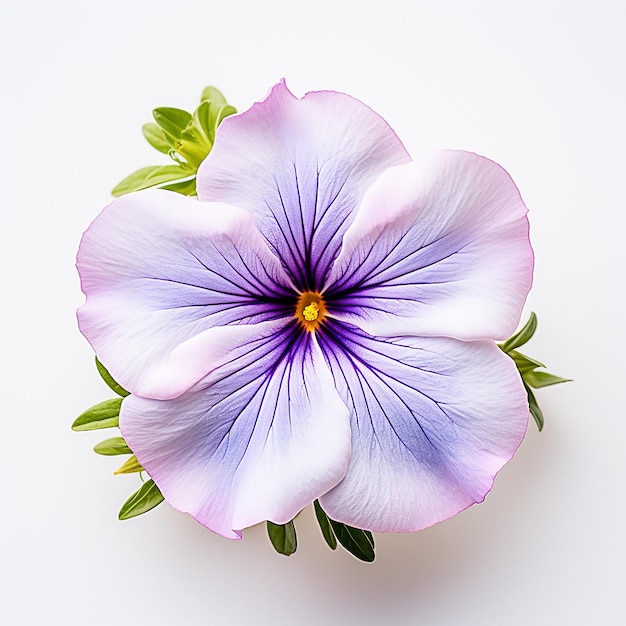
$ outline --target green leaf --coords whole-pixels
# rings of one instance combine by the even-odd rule
[[[162,130],[156,123],[147,123],[142,126],[142,131],[145,138],[150,144],[160,152],[165,154],[169,154],[169,151],[174,147]]]
[[[195,170],[179,165],[166,165],[162,166],[150,166],[139,169],[125,178],[116,185],[112,191],[112,195],[117,197],[131,192],[140,190],[155,186],[169,182],[177,181],[195,174]]]
[[[212,140],[210,139],[211,133],[211,128],[209,122],[212,105],[209,101],[203,101],[193,113],[193,126],[197,133],[201,136],[201,140],[204,145],[205,150],[209,151],[212,147]]]
[[[335,550],[337,546],[337,540],[333,531],[330,520],[319,504],[318,500],[314,500],[314,506],[315,514],[323,536],[330,549]]]
[[[155,121],[165,134],[175,140],[179,139],[182,132],[188,125],[192,119],[192,115],[186,111],[180,109],[168,107],[160,107],[153,110],[153,116]]]
[[[181,194],[187,196],[193,196],[197,195],[196,184],[196,179],[195,177],[189,180],[162,186],[161,188],[167,190],[173,191]]]
[[[99,454],[104,455],[111,456],[125,454],[132,454],[132,450],[127,445],[125,441],[122,437],[113,437],[101,442],[94,447],[94,451]]]
[[[339,542],[342,546],[357,558],[363,561],[370,562],[375,560],[374,541],[371,532],[355,528],[335,521],[329,518],[330,523],[335,534]]]
[[[113,427],[117,427],[119,423],[119,415],[122,399],[120,398],[114,398],[99,403],[93,406],[81,414],[74,422],[71,427],[74,431],[87,431]]]
[[[122,506],[118,515],[118,519],[123,520],[129,519],[145,513],[159,505],[164,499],[159,489],[152,479],[149,479],[134,493],[130,496]]]
[[[533,392],[529,386],[524,382],[524,386],[528,396],[529,408],[530,412],[536,423],[539,431],[543,430],[544,422],[544,418],[541,409],[540,409]]]
[[[237,109],[233,106],[227,104],[222,107],[219,107],[215,117],[216,121],[216,129],[220,125],[223,120],[224,119],[229,116],[237,113]]]
[[[537,326],[537,317],[535,313],[531,312],[529,319],[522,329],[515,334],[500,345],[500,348],[507,353],[523,345],[529,341],[535,333]]]
[[[194,118],[196,122],[203,130],[212,145],[214,141],[217,128],[224,118],[237,112],[236,108],[228,104],[226,100],[220,91],[213,87],[208,87],[203,91],[201,104],[194,113]]]
[[[99,360],[96,355],[95,360],[97,369],[100,375],[104,381],[109,387],[111,389],[120,396],[125,397],[129,395],[129,392],[119,385],[113,378],[105,367]]]
[[[122,474],[135,473],[139,472],[144,471],[143,467],[138,461],[135,455],[133,455],[119,468],[114,473],[115,475]]]
[[[212,147],[213,137],[214,133],[210,121],[210,113],[213,108],[212,103],[204,100],[194,112],[194,122],[201,130],[207,139],[209,146]]]
[[[223,106],[212,106],[209,111],[209,118],[208,122],[209,132],[208,132],[211,143],[213,143],[215,139],[215,134],[218,127],[225,117],[236,113],[236,109],[228,104]]]
[[[220,90],[215,87],[211,86],[207,86],[203,91],[201,97],[201,102],[208,101],[215,105],[225,105],[228,103]]]
[[[545,368],[546,366],[542,363],[528,356],[514,350],[507,353],[515,362],[518,369],[523,376],[525,376],[527,372],[531,371],[537,368]]]
[[[567,379],[545,372],[541,372],[532,370],[524,374],[523,377],[524,381],[530,386],[534,388],[540,388],[566,382],[571,382],[571,379]]]
[[[166,166],[161,166],[151,174],[146,177],[145,184],[146,187],[150,187],[181,180],[195,175],[196,170],[189,167],[178,165],[164,165]]]
[[[295,552],[297,548],[297,539],[295,527],[293,520],[292,520],[286,524],[280,525],[267,521],[267,531],[271,542],[276,551],[286,556],[289,556]]]
[[[195,112],[194,116],[188,127],[181,132],[179,140],[176,145],[176,153],[182,156],[195,173],[200,164],[206,157],[212,148],[212,144],[209,140],[203,129],[197,121]],[[200,106],[209,106],[207,102]]]
[[[139,169],[126,177],[115,186],[111,192],[112,195],[116,197],[151,186],[145,184],[146,179],[150,176],[162,166],[148,166]]]

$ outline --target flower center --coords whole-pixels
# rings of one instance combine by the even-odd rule
[[[312,332],[316,330],[324,319],[326,314],[326,308],[325,303],[320,294],[313,292],[303,292],[300,296],[297,302],[295,316],[306,330]]]

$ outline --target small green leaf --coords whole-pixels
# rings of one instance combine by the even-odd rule
[[[219,108],[216,114],[216,123],[215,127],[217,128],[225,118],[229,116],[237,113],[237,109],[233,106],[228,104]]]
[[[182,132],[188,125],[192,119],[192,115],[186,111],[180,109],[168,107],[160,107],[153,110],[153,116],[155,121],[165,134],[175,140],[179,139]]]
[[[133,455],[119,468],[114,473],[115,475],[122,474],[135,473],[139,472],[144,471],[143,467],[138,461],[135,455]]]
[[[540,409],[533,392],[529,386],[524,382],[524,386],[528,396],[529,408],[530,412],[536,423],[539,431],[543,430],[544,422],[544,418],[541,409]]]
[[[179,181],[195,174],[195,170],[179,165],[166,165],[162,166],[150,166],[139,169],[118,183],[111,192],[113,196],[117,197],[131,192],[140,190],[170,182]]]
[[[549,373],[532,370],[523,375],[524,380],[530,387],[539,388],[571,381],[571,379],[566,379]]]
[[[101,442],[94,447],[94,451],[99,454],[104,455],[111,456],[125,454],[132,454],[132,450],[127,445],[125,441],[122,437],[113,437]]]
[[[214,136],[214,131],[210,121],[211,118],[210,113],[214,106],[210,101],[202,101],[198,108],[194,112],[194,122],[197,127],[200,128],[202,132],[205,136],[210,147],[212,147]]]
[[[95,430],[112,427],[117,427],[119,423],[119,415],[122,399],[120,398],[115,398],[98,403],[81,414],[74,422],[71,427],[74,431],[86,431]]]
[[[229,105],[224,105],[222,106],[211,106],[209,113],[208,125],[209,130],[208,132],[210,141],[213,143],[215,139],[215,134],[218,127],[225,117],[236,113],[236,109]]]
[[[188,163],[189,167],[196,171],[200,164],[206,157],[212,148],[212,144],[199,121],[199,110],[196,110],[189,124],[181,133],[175,148],[176,152],[184,158]],[[210,108],[209,102],[203,102],[198,109]]]
[[[518,369],[523,376],[528,372],[533,370],[537,368],[545,368],[546,366],[542,363],[515,350],[512,350],[507,353],[515,362]]]
[[[211,86],[207,86],[203,91],[201,97],[201,102],[208,101],[215,105],[225,105],[228,103],[220,90],[215,87]]]
[[[145,138],[155,149],[165,154],[169,154],[169,151],[174,147],[162,130],[156,123],[147,123],[142,126],[142,131]]]
[[[147,178],[162,166],[148,166],[139,169],[126,177],[115,186],[111,192],[112,195],[116,197],[135,191],[140,190],[149,186],[144,184]]]
[[[508,353],[513,350],[523,345],[529,341],[535,333],[537,326],[537,316],[533,311],[530,315],[529,319],[522,329],[504,342],[500,346],[503,351]]]
[[[118,515],[118,519],[123,520],[129,519],[145,513],[159,505],[164,499],[159,489],[152,479],[149,479],[134,493],[126,501],[122,506]]]
[[[297,539],[295,527],[293,520],[292,520],[286,524],[280,525],[267,521],[267,531],[271,542],[276,551],[286,556],[289,556],[295,552],[297,548]]]
[[[374,541],[371,532],[355,528],[335,521],[329,518],[330,523],[335,534],[339,542],[342,546],[357,558],[363,561],[370,562],[375,560]]]
[[[228,104],[226,100],[220,91],[213,87],[208,87],[203,91],[201,104],[194,113],[194,118],[196,122],[203,130],[212,145],[214,141],[217,128],[224,118],[237,112],[236,108]]]
[[[180,139],[185,139],[185,134],[188,140],[195,141],[202,144],[204,150],[208,153],[212,149],[211,130],[209,123],[210,115],[210,111],[212,107],[211,103],[207,101],[203,101],[193,113],[193,123],[191,128],[186,129]]]
[[[181,194],[187,196],[193,196],[197,195],[196,184],[196,179],[195,177],[189,180],[162,186],[161,188],[167,190],[173,191]]]
[[[318,500],[314,500],[314,506],[315,514],[323,536],[330,549],[335,550],[337,546],[337,540],[333,531],[330,520],[319,504]]]
[[[95,360],[97,369],[100,375],[104,381],[109,387],[111,389],[120,396],[125,397],[129,395],[129,392],[119,385],[113,378],[105,367],[99,360],[96,355]]]

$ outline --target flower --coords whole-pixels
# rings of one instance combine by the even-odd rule
[[[124,438],[170,504],[225,537],[240,538],[242,529],[265,520],[284,524],[317,498],[332,519],[371,531],[415,531],[445,519],[484,499],[498,471],[513,455],[525,433],[530,409],[515,363],[495,345],[514,331],[532,280],[533,259],[525,207],[510,176],[494,162],[469,152],[445,151],[420,164],[413,161],[386,122],[360,101],[336,92],[312,92],[297,100],[282,81],[248,111],[225,119],[197,176],[198,200],[158,189],[123,195],[103,210],[84,234],[76,261],[87,302],[78,311],[79,327],[113,377],[132,393],[123,401],[119,424]]]

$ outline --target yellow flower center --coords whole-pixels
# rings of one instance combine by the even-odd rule
[[[306,321],[313,321],[317,319],[319,314],[319,306],[316,302],[312,302],[312,303],[306,306],[303,310],[303,316]]]
[[[313,292],[303,292],[300,296],[297,302],[295,316],[302,325],[307,331],[312,332],[316,330],[324,319],[326,314],[326,308],[325,303],[320,294]]]

